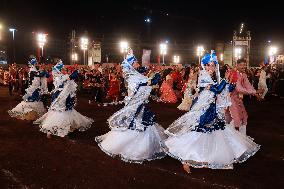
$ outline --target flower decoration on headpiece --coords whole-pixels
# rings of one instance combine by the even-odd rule
[[[61,72],[61,71],[64,66],[63,62],[61,61],[63,60],[59,60],[57,64],[53,67],[53,71],[54,70]]]
[[[208,53],[205,54],[201,61],[202,65],[206,65],[211,62],[213,62],[216,66],[218,63],[218,61],[217,56],[214,50],[213,51],[212,49],[210,54]]]
[[[36,58],[32,58],[28,63],[29,65],[33,65],[33,67],[36,63],[37,65],[37,59]]]

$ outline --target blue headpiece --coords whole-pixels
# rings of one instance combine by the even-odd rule
[[[126,60],[128,63],[132,65],[136,60],[137,62],[137,60],[133,54],[129,54],[128,56],[127,54]]]
[[[201,61],[201,65],[204,71],[205,67],[204,66],[211,62],[213,62],[216,66],[215,70],[217,79],[217,81],[219,84],[221,79],[220,75],[219,66],[217,56],[214,50],[213,51],[212,49],[210,54],[208,53],[205,54]]]
[[[59,62],[53,67],[53,71],[54,70],[61,72],[61,71],[64,66],[63,62],[61,61],[63,60],[59,60]]]
[[[28,63],[31,65],[33,65],[37,64],[37,59],[36,58],[32,58]]]
[[[209,63],[210,62],[214,62],[215,66],[216,64],[217,66],[218,62],[217,56],[214,50],[213,51],[212,49],[210,54],[208,53],[205,54],[201,61],[202,65],[205,65]]]

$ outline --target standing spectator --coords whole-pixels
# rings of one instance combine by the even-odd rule
[[[263,91],[262,95],[260,96],[260,100],[264,100],[264,98],[266,94],[268,91],[267,83],[266,82],[267,76],[265,71],[265,67],[262,67],[260,70],[259,76],[258,89]]]
[[[197,94],[196,92],[197,86],[197,74],[195,73],[195,69],[193,66],[190,70],[189,76],[187,81],[185,83],[182,90],[184,93],[182,102],[177,108],[180,110],[189,111],[192,103],[192,101]]]
[[[160,99],[161,99],[162,102],[169,103],[175,103],[177,102],[177,98],[175,93],[173,89],[173,80],[170,74],[169,73],[166,77],[166,78],[162,84],[160,89],[161,95]]]
[[[284,71],[283,69],[279,71],[279,74],[277,82],[277,86],[278,94],[280,98],[284,98]]]
[[[103,80],[102,76],[100,72],[96,70],[92,70],[90,77],[89,75],[90,79],[91,93],[91,97],[89,101],[89,105],[90,104],[95,101],[96,102],[98,106],[100,106],[102,105],[103,91],[102,92],[103,84]]]
[[[113,73],[111,74],[110,75],[110,84],[109,89],[107,94],[107,98],[113,99],[111,100],[114,102],[118,102],[120,89],[120,83],[118,79],[117,80],[117,75]]]
[[[28,86],[28,74],[26,70],[27,69],[20,69],[19,72],[19,82],[20,94],[23,95],[25,94],[25,90]]]
[[[252,76],[251,79],[252,77],[252,82],[251,82],[254,88],[258,88],[259,78],[260,73],[260,69],[255,69],[253,72]]]
[[[11,97],[13,95],[13,91],[15,86],[16,78],[16,74],[17,74],[13,67],[11,66],[9,66],[9,74],[8,78],[9,88],[9,93]]]
[[[53,77],[52,70],[50,68],[47,70],[49,77],[47,79],[47,84],[48,92],[51,92],[53,89]]]

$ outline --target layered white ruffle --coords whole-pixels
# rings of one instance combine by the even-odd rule
[[[228,124],[224,130],[218,130],[211,133],[206,133],[198,132],[194,131],[188,132],[182,135],[169,137],[165,142],[165,150],[168,155],[179,160],[183,163],[189,163],[193,167],[199,168],[224,169],[233,169],[233,163],[240,163],[246,161],[250,157],[254,155],[259,149],[260,145],[256,144],[251,138],[247,137],[234,129],[235,128]]]
[[[29,114],[32,112],[36,112],[36,114],[37,114],[35,119],[36,119],[42,116],[46,111],[45,107],[44,106],[43,102],[39,101],[31,102],[23,101],[16,106],[16,107],[11,110],[8,111],[9,115],[16,118],[26,120],[24,119],[30,120],[31,117],[27,114]]]
[[[60,111],[50,110],[40,118],[35,121],[34,120],[34,124],[39,124],[40,130],[42,132],[62,137],[66,136],[69,132],[71,132],[75,130],[84,131],[91,127],[92,123],[93,123],[93,119],[87,117],[82,115],[74,109],[67,111]]]
[[[148,161],[162,158],[166,155],[161,147],[161,142],[167,137],[164,133],[164,129],[157,124],[149,127],[144,131],[140,132],[136,130],[129,130],[131,129],[124,130],[114,129],[103,135],[95,138],[101,150],[112,157],[119,156],[123,161],[135,163],[141,163],[144,161]]]

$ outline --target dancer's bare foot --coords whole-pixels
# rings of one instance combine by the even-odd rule
[[[183,163],[183,168],[189,175],[191,173],[190,166],[190,164],[186,163],[184,165]]]
[[[49,139],[51,138],[51,134],[48,133],[47,136],[48,140]]]

